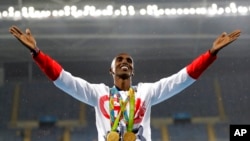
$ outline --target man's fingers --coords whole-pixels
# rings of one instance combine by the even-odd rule
[[[234,41],[240,36],[241,32],[240,30],[236,30],[234,31],[228,35],[230,39],[230,42],[233,42]]]
[[[23,33],[22,34],[21,30],[19,30],[16,26],[12,26],[9,30],[10,33],[17,38],[21,38],[20,37]]]
[[[239,29],[237,29],[232,32],[233,33],[241,33],[241,30]]]
[[[16,33],[15,28],[14,30],[12,26],[10,29],[9,27],[9,32],[12,34]]]
[[[18,28],[19,27],[13,26],[11,28],[13,32],[15,32],[21,35],[24,33]]]
[[[239,30],[235,30],[228,35],[228,36],[232,38],[233,37],[239,37],[241,33],[241,31]]]
[[[228,36],[231,38],[238,38],[240,35],[240,33],[235,33],[233,34]]]
[[[20,34],[16,32],[16,31],[11,28],[10,27],[9,31],[14,37],[19,38],[20,36]]]
[[[26,34],[30,36],[31,34],[31,33],[30,29],[26,29]]]

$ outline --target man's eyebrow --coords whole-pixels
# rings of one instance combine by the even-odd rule
[[[124,57],[121,56],[117,56],[116,59],[122,59]]]
[[[134,60],[130,57],[125,58],[128,59],[132,61]]]

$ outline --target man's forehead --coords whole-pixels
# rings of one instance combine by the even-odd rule
[[[121,58],[119,57],[124,58],[129,58],[133,60],[133,58],[127,53],[121,53],[117,55],[114,59]]]
[[[119,53],[113,60],[111,64],[111,68],[115,63],[115,61],[118,60],[116,59],[121,57],[124,58],[130,58],[132,61],[133,63],[133,58],[127,53]]]

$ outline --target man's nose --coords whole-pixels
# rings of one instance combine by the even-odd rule
[[[128,63],[127,59],[122,59],[122,63],[126,63],[127,64]]]

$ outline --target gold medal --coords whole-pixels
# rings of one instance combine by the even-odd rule
[[[124,133],[123,137],[124,141],[135,141],[136,139],[136,135],[132,132],[128,132]]]
[[[110,131],[107,135],[107,141],[119,141],[119,134],[118,133],[114,131]]]

